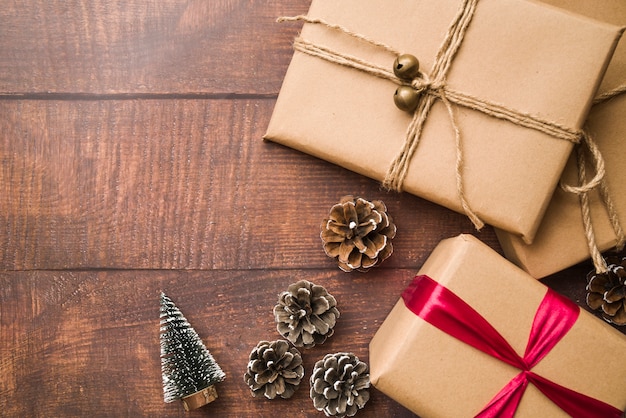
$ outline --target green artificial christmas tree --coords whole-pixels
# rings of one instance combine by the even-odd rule
[[[172,300],[161,292],[160,301],[160,334],[161,360],[164,396],[164,401],[168,403],[180,398],[186,411],[191,410],[208,404],[218,397],[214,385],[224,380],[225,375],[196,332]]]

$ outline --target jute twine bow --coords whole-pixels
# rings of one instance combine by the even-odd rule
[[[605,177],[605,164],[600,151],[590,135],[586,131],[583,135],[583,141],[577,146],[576,151],[578,171],[578,180],[579,186],[572,186],[561,183],[561,188],[567,192],[576,194],[579,198],[585,234],[590,255],[597,273],[605,273],[609,269],[597,245],[591,217],[588,193],[597,188],[609,218],[610,223],[617,238],[616,250],[621,251],[626,243],[626,236],[622,227],[614,204],[610,196]],[[598,105],[626,92],[626,84],[597,96],[593,105]],[[586,154],[584,146],[591,157],[595,171],[595,176],[587,183],[586,164]]]
[[[563,126],[555,122],[496,103],[484,100],[449,88],[446,84],[446,78],[454,58],[462,43],[475,11],[478,0],[463,0],[454,18],[436,55],[431,71],[427,74],[422,73],[409,84],[422,95],[407,130],[404,145],[390,166],[382,185],[391,190],[402,191],[403,183],[408,171],[410,161],[418,145],[425,122],[435,102],[440,99],[447,111],[455,137],[456,155],[455,168],[457,193],[463,210],[479,231],[485,224],[472,209],[465,196],[463,177],[464,162],[460,130],[455,117],[453,105],[465,107],[499,119],[505,120],[516,125],[536,130],[558,139],[579,143],[582,137],[582,131]],[[398,85],[406,85],[405,81],[397,77],[390,69],[384,68],[353,56],[335,51],[325,46],[313,43],[299,37],[294,42],[294,49],[329,62],[355,69],[380,78],[388,80]],[[277,22],[292,21],[302,21],[313,24],[318,24],[343,33],[391,53],[397,57],[401,53],[390,46],[354,32],[343,26],[331,23],[321,19],[301,15],[292,17],[280,17]]]

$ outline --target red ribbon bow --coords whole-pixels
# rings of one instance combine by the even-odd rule
[[[572,327],[578,318],[579,307],[571,301],[549,289],[537,310],[524,356],[520,357],[505,339],[481,315],[454,293],[426,275],[416,277],[402,295],[406,307],[421,318],[442,331],[504,362],[521,370],[476,416],[481,418],[496,417],[513,417],[520,401],[529,382],[536,386],[540,391],[564,411],[576,418],[620,418],[622,412],[610,405],[567,388],[534,373],[531,369],[540,362]]]

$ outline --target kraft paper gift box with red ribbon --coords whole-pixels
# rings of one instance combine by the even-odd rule
[[[626,361],[626,336],[534,279],[473,236],[461,235],[442,241],[434,250],[372,339],[369,354],[371,383],[378,389],[423,418],[440,417],[540,417],[619,418],[626,407]]]
[[[496,231],[506,257],[538,279],[574,265],[591,257],[597,269],[602,263],[597,252],[623,246],[626,223],[626,52],[626,42],[621,40],[616,50],[599,90],[599,97],[612,93],[616,95],[608,100],[600,100],[593,106],[586,124],[586,128],[604,160],[606,173],[601,183],[587,195],[588,203],[584,202],[579,195],[557,188],[531,246],[506,231]],[[552,4],[562,6],[614,24],[626,25],[626,0],[601,0],[592,2],[584,0],[548,0]],[[569,185],[579,185],[579,164],[576,152],[567,163],[562,182]],[[592,163],[586,166],[586,181],[594,179],[595,169]],[[580,148],[587,161],[592,160],[588,149]],[[583,216],[584,204],[588,204],[589,218]]]
[[[535,2],[523,0],[361,0],[313,0],[308,15],[294,18],[305,21],[300,35],[294,42],[295,50],[264,138],[304,152],[380,181],[389,189],[409,192],[468,215],[478,228],[485,222],[520,236],[530,243],[586,118],[593,97],[623,29]],[[420,71],[414,78],[394,74],[394,60],[402,53],[418,58]],[[397,98],[406,98],[415,110],[398,110],[393,100],[398,88]]]

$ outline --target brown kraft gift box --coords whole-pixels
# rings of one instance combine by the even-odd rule
[[[401,298],[373,337],[369,354],[371,383],[378,389],[423,418],[438,417],[467,417],[477,415],[502,388],[521,371],[473,347],[442,331],[413,312]],[[476,311],[501,334],[519,356],[524,355],[535,316],[543,299],[550,293],[564,299],[508,261],[473,236],[461,235],[444,241],[437,246],[418,273],[429,277],[455,294]],[[578,313],[574,323],[566,333],[530,371],[562,386],[608,405],[613,413],[600,416],[619,416],[626,407],[626,362],[622,361],[626,353],[626,336],[569,301],[565,300]],[[564,417],[570,416],[539,391],[534,383],[529,383],[515,412],[515,417]],[[566,320],[563,311],[550,305],[547,312],[558,317],[556,324]],[[598,416],[584,413],[577,416]],[[429,292],[428,303],[433,303]]]
[[[622,30],[615,26],[538,3],[524,0],[480,0],[444,79],[446,92],[458,92],[518,112],[558,124],[577,133],[581,128]],[[406,176],[400,189],[463,213],[456,175],[458,148],[462,151],[461,175],[464,195],[469,206],[482,221],[522,237],[531,242],[573,147],[572,141],[452,103],[453,121],[443,100],[439,95],[428,113],[414,153],[409,155]],[[361,174],[382,181],[405,145],[412,114],[397,109],[393,99],[398,83],[296,50],[284,79],[265,138],[320,158]],[[464,3],[459,0],[342,0],[312,0],[308,18],[320,19],[417,57],[423,73],[433,73],[433,62],[450,26]],[[300,39],[390,71],[396,55],[328,26],[306,22],[303,26]],[[454,126],[458,127],[460,145],[457,149]],[[422,102],[435,95],[423,94]]]
[[[578,196],[557,188],[532,245],[527,245],[520,239],[504,231],[496,231],[506,257],[517,264],[536,278],[542,278],[588,259],[590,255],[585,234],[581,208]],[[598,146],[605,160],[606,172],[605,180],[621,224],[626,225],[626,105],[626,93],[592,107],[587,124],[587,129]],[[566,7],[578,12],[616,24],[626,24],[626,2],[622,0],[604,0],[591,2],[582,0],[550,0],[549,3]],[[615,247],[617,238],[598,190],[589,193],[591,218],[596,243],[601,252]],[[612,90],[626,83],[626,42],[621,41],[618,46],[599,90],[599,94]],[[564,182],[568,184],[577,184],[577,165],[574,153],[568,162],[563,177]],[[594,175],[592,169],[588,177]]]

